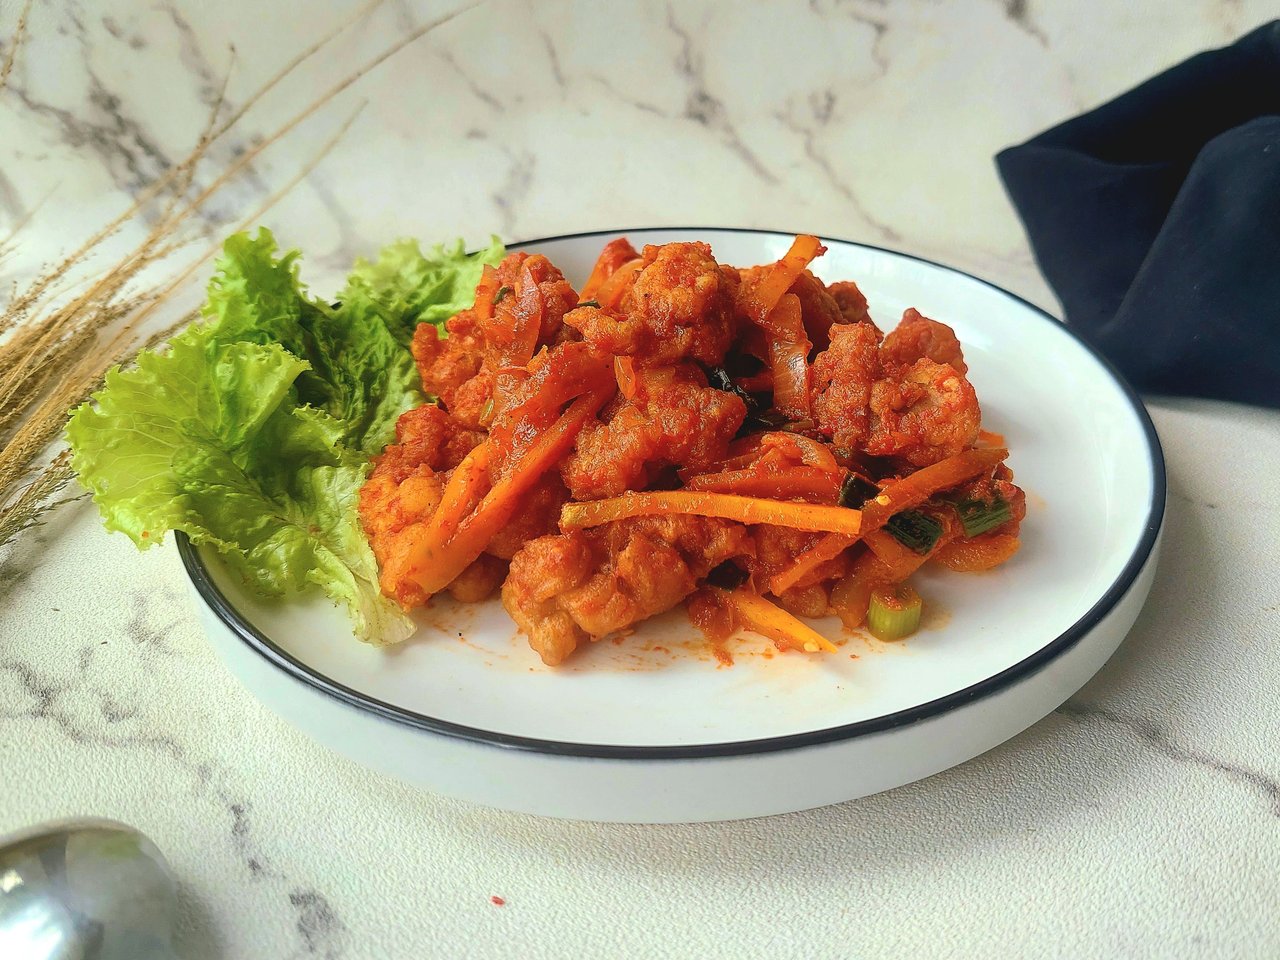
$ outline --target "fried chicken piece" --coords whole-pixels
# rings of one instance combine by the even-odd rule
[[[711,569],[730,557],[750,555],[754,547],[744,527],[727,521],[690,516],[636,518],[530,541],[514,556],[502,594],[504,606],[547,665],[559,665],[584,639],[596,640],[669,609],[690,594]]]
[[[878,331],[869,323],[850,323],[831,328],[831,342],[829,348],[817,356],[813,365],[813,410],[820,428],[832,437],[835,447],[855,451],[860,450],[871,434],[870,404],[873,386],[882,373]]]
[[[407,530],[430,516],[439,504],[447,470],[454,468],[483,438],[483,434],[466,428],[433,403],[403,413],[396,425],[397,442],[388,446],[375,461],[373,470],[359,492],[358,513],[378,563],[385,573],[388,558],[394,554]],[[427,597],[411,585],[390,583],[384,574],[383,591],[407,607],[422,604]]]
[[[505,561],[486,553],[480,556],[448,585],[447,590],[454,599],[466,603],[475,603],[484,601],[494,593],[503,581],[507,573],[508,566]]]
[[[869,316],[867,300],[854,281],[839,281],[828,286],[826,290],[836,303],[846,323],[868,323],[875,329],[874,323]]]
[[[499,281],[498,300],[494,307],[492,326],[486,325],[486,338],[491,349],[502,341],[501,331],[512,326],[514,315],[519,311],[527,273],[535,282],[538,295],[537,299],[541,315],[538,345],[549,345],[559,341],[564,316],[578,304],[578,295],[561,271],[542,255],[532,255],[522,252],[513,252],[505,257],[496,269]]]
[[[467,427],[436,404],[428,403],[403,413],[397,420],[395,443],[388,446],[380,457],[375,471],[394,471],[406,464],[411,466],[426,465],[435,470],[449,470],[457,466],[468,453],[484,440],[485,433]]]
[[[420,323],[415,330],[411,345],[412,354],[418,367],[424,392],[438,398],[451,413],[460,406],[457,402],[458,391],[480,372],[484,360],[485,346],[483,336],[477,324],[474,310],[467,308],[445,322],[447,337],[442,338],[437,328],[431,323]],[[464,410],[462,420],[472,426],[478,425]]]
[[[964,360],[961,346],[951,327],[922,315],[914,308],[907,308],[898,327],[886,335],[881,348],[883,361],[901,366],[907,366],[922,358],[927,358],[937,363],[948,364],[962,374],[967,373],[967,366]]]
[[[672,369],[641,371],[637,376],[637,396],[616,406],[608,422],[588,424],[578,436],[574,451],[561,466],[564,480],[576,500],[599,499],[647,487],[662,468],[672,466],[700,469],[722,458],[746,415],[746,405],[737,395],[709,387],[702,371],[689,363]]]
[[[769,525],[755,525],[749,529],[755,548],[754,556],[747,563],[754,581],[762,591],[776,574],[791,566],[797,556],[805,552],[822,538],[823,534]],[[802,588],[824,581],[841,577],[848,573],[849,562],[843,553],[821,564],[801,579],[796,586]]]
[[[870,398],[871,432],[864,448],[870,455],[899,457],[918,468],[957,454],[973,445],[981,429],[981,414],[975,392],[965,377],[950,365],[922,358],[893,377],[879,380],[873,385]]]
[[[361,487],[358,497],[358,511],[361,522],[380,567],[384,566],[394,547],[395,540],[400,532],[433,512],[440,502],[444,482],[439,474],[426,465],[419,466],[395,471],[403,475],[398,477],[391,472],[374,472]]]
[[[830,332],[833,325],[847,322],[839,305],[822,282],[807,270],[797,278],[788,291],[797,296],[800,301],[803,322],[807,336],[814,350],[824,350],[830,344]]]
[[[845,324],[832,328],[832,345],[817,357],[813,365],[815,400],[812,408],[821,430],[830,434],[836,447],[880,457],[898,457],[919,468],[968,449],[976,440],[980,429],[980,411],[974,390],[962,373],[950,364],[922,357],[902,366],[877,345],[878,333],[868,324]],[[926,318],[911,321],[914,329],[935,332]],[[945,346],[942,337],[928,342]],[[905,356],[906,338],[898,342]]]
[[[485,552],[509,561],[526,542],[557,531],[561,509],[569,496],[558,474],[553,471],[546,474],[522,497],[520,510],[512,519],[490,542]]]
[[[506,364],[508,351],[512,349],[512,333],[529,310],[537,313],[539,328],[532,350],[564,340],[566,333],[577,334],[563,329],[563,316],[577,304],[577,294],[561,273],[545,256],[517,252],[506,256],[496,269],[498,287],[495,291],[481,283],[476,294],[494,297],[495,302],[478,311],[475,306],[461,311],[445,323],[447,336],[443,338],[433,324],[418,324],[411,345],[425,392],[438,397],[446,409],[463,424],[478,429],[494,395],[498,369]],[[531,352],[518,362],[523,366]]]
[[[636,356],[647,364],[670,364],[685,358],[716,366],[722,361],[733,337],[734,318],[731,282],[714,259],[708,244],[697,242],[645,246],[642,256],[644,264],[616,311],[582,307],[565,316],[565,323],[581,331],[585,339],[612,355]]]

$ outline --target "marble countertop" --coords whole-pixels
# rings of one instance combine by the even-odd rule
[[[0,560],[0,833],[61,815],[120,818],[152,836],[180,876],[179,949],[186,958],[875,956],[1266,957],[1280,956],[1280,671],[1274,545],[1280,532],[1280,415],[1208,402],[1149,401],[1168,458],[1170,495],[1164,555],[1149,604],[1114,660],[1058,711],[999,749],[926,781],[839,807],[743,823],[655,828],[546,821],[471,807],[373,775],[302,737],[251,698],[221,667],[201,637],[172,546],[142,554],[102,531],[91,507],[65,507]],[[211,235],[287,180],[362,100],[366,104],[344,140],[266,219],[286,245],[304,245],[316,270],[336,272],[396,235],[521,239],[586,229],[673,224],[758,226],[810,231],[902,249],[966,269],[1055,310],[995,174],[993,154],[1201,49],[1225,43],[1276,13],[1266,0],[1197,0],[1180,5],[896,0],[638,4],[489,0],[398,52],[271,149],[208,212]],[[357,11],[355,4],[248,2],[34,0],[27,39],[0,100],[0,229],[44,201],[5,283],[101,225],[196,140],[234,53],[227,98],[236,107],[289,57]],[[262,100],[213,154],[224,162],[387,45],[447,8],[386,1]],[[11,36],[20,3],[0,4],[0,37]]]

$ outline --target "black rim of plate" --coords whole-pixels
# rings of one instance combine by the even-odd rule
[[[197,592],[218,618],[250,649],[296,680],[351,707],[412,728],[478,744],[565,757],[631,760],[680,760],[739,756],[817,746],[874,734],[932,718],[1003,690],[1056,659],[1101,622],[1127,593],[1150,556],[1159,534],[1165,512],[1166,480],[1162,450],[1153,423],[1140,398],[1109,361],[1070,328],[1025,299],[979,277],[929,259],[870,244],[825,237],[834,242],[904,258],[968,277],[1019,303],[1075,341],[1108,373],[1129,403],[1145,435],[1152,471],[1151,507],[1139,544],[1114,583],[1075,624],[1027,658],[967,687],[919,705],[882,716],[835,727],[760,739],[688,745],[613,745],[539,739],[485,730],[431,717],[372,698],[323,675],[283,650],[243,617],[214,584],[195,546],[180,532],[175,535],[179,554]],[[599,230],[552,236],[510,245],[511,250],[558,241],[658,231],[763,234],[790,238],[795,233],[763,229],[724,227],[650,227],[625,230]]]

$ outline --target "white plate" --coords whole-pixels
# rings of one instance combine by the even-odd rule
[[[1106,661],[1130,627],[1150,588],[1165,500],[1163,462],[1154,430],[1139,400],[1103,361],[1057,321],[1017,297],[970,276],[908,255],[830,239],[814,271],[825,280],[855,279],[868,298],[873,318],[889,329],[909,305],[956,328],[983,408],[985,427],[1006,436],[1017,481],[1029,494],[1022,549],[1010,563],[989,574],[926,573],[915,578],[928,610],[924,631],[893,646],[853,636],[836,656],[775,655],[764,641],[740,640],[735,666],[717,667],[681,611],[655,619],[621,643],[600,642],[555,670],[542,666],[496,600],[471,606],[442,603],[422,615],[420,635],[398,649],[378,650],[354,641],[343,613],[323,600],[274,604],[251,597],[211,552],[178,541],[208,633],[228,666],[267,705],[317,739],[372,767],[447,794],[499,807],[545,815],[613,821],[668,822],[742,818],[824,805],[898,786],[969,759],[1021,731],[1065,700]],[[626,230],[634,244],[706,239],[720,261],[744,266],[776,260],[789,246],[791,234],[712,229]],[[582,282],[611,231],[520,244],[550,257],[572,281]],[[837,620],[818,625],[834,638],[843,638]]]

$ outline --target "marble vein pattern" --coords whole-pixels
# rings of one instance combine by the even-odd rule
[[[142,679],[160,674],[159,661],[178,674],[193,668],[189,645],[174,642],[174,631],[188,622],[182,596],[173,588],[148,585],[125,589],[119,612],[101,632],[80,640],[73,656],[61,657],[64,667],[52,670],[9,641],[0,650],[0,729],[8,742],[30,742],[54,736],[64,739],[77,754],[92,756],[114,770],[136,765],[167,781],[167,789],[183,795],[194,816],[222,822],[223,839],[241,870],[240,882],[257,886],[263,907],[269,910],[273,900],[288,905],[296,930],[297,956],[341,957],[350,937],[343,920],[316,884],[277,864],[272,838],[264,839],[255,825],[256,802],[242,793],[235,769],[175,729],[165,702],[138,691],[112,689],[107,678],[124,663],[134,663]],[[0,603],[7,605],[15,592],[33,588],[30,576],[45,538],[37,537],[28,546],[34,549],[9,556],[0,571]],[[92,520],[90,511],[71,507],[58,522]],[[205,896],[180,880],[180,899]],[[193,905],[187,905],[188,915],[199,912]]]
[[[60,816],[95,814],[129,821],[157,840],[182,879],[179,932],[183,957],[351,958],[430,955],[509,956],[512,943],[542,944],[528,956],[610,956],[623,935],[635,956],[784,951],[795,929],[816,937],[814,955],[886,957],[994,955],[1030,936],[1082,956],[1106,955],[1118,930],[1137,957],[1277,955],[1273,914],[1280,806],[1274,644],[1280,604],[1269,545],[1279,527],[1277,472],[1248,466],[1280,445],[1274,417],[1164,402],[1154,407],[1172,477],[1165,552],[1148,609],[1111,664],[1076,697],[1011,743],[932,780],[856,804],[762,822],[664,830],[537,822],[465,806],[370,775],[303,739],[259,705],[219,667],[199,633],[171,547],[141,553],[102,531],[89,503],[66,506],[0,562],[0,832]],[[355,258],[398,236],[522,239],[580,230],[679,223],[806,230],[908,250],[981,275],[1054,309],[990,162],[995,152],[1276,15],[1273,2],[1202,0],[1180,4],[1055,4],[1033,0],[817,0],[786,2],[488,0],[379,67],[269,152],[205,213],[211,235],[290,178],[360,101],[367,105],[340,145],[265,219],[284,245],[305,247],[304,279],[325,291]],[[35,0],[27,39],[0,99],[0,235],[39,205],[17,256],[0,261],[0,284],[22,278],[108,219],[193,145],[226,78],[225,111],[239,107],[280,64],[353,13],[351,2],[291,3]],[[261,102],[197,173],[202,183],[329,84],[449,6],[425,0],[388,0]],[[8,51],[19,3],[0,1],[0,58]],[[725,910],[764,892],[770,911]]]

